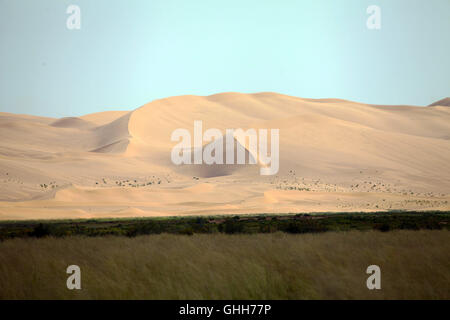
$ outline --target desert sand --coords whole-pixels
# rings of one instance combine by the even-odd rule
[[[58,119],[6,113],[0,113],[0,220],[88,218],[271,213],[288,213],[397,210],[450,210],[450,118],[449,97],[427,107],[371,105],[336,99],[305,99],[274,93],[243,94],[239,93],[224,93],[208,96],[180,96],[153,101],[133,111],[108,111],[83,116]],[[223,132],[229,128],[276,128],[280,130],[280,170],[275,176],[260,176],[258,165],[174,165],[169,155],[176,142],[171,141],[171,133],[178,128],[193,130],[194,120],[202,120],[204,128],[218,128]]]

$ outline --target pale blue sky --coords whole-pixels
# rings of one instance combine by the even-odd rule
[[[248,92],[270,91],[308,98],[339,98],[377,104],[401,104],[426,105],[450,95],[450,0],[306,0],[289,1],[209,0],[70,0],[0,0],[0,111],[60,117],[80,115],[99,111],[133,109],[155,99],[184,94],[207,95],[227,91]],[[66,9],[71,3],[81,7],[81,30],[66,29]],[[368,30],[366,8],[372,4],[380,6],[382,17],[381,31]]]

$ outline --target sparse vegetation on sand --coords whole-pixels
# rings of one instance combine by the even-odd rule
[[[192,236],[165,234],[133,237],[89,237],[81,236],[61,238],[48,237],[39,239],[27,238],[6,240],[0,243],[0,299],[450,299],[450,234],[448,230],[432,230],[410,231],[400,230],[388,232],[370,231],[330,232],[318,234],[289,234],[280,232],[269,234],[196,234]],[[73,264],[81,266],[81,290],[67,290],[66,285],[66,267]],[[373,264],[381,267],[381,290],[368,290],[366,286],[366,267]]]

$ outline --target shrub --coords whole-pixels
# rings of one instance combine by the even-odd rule
[[[159,223],[155,222],[147,222],[149,223],[139,224],[134,226],[129,229],[125,234],[130,237],[133,237],[138,235],[159,234],[163,231]]]
[[[375,225],[375,229],[376,229],[382,232],[387,232],[391,230],[391,228],[389,224],[387,223],[383,223],[381,224]]]
[[[51,231],[48,225],[45,225],[41,223],[35,227],[34,228],[30,235],[34,237],[41,238],[47,236],[51,234]]]
[[[288,233],[311,233],[324,232],[328,229],[324,226],[322,226],[315,222],[309,221],[305,221],[303,222],[291,222],[286,226],[284,231]]]
[[[182,235],[186,235],[191,236],[194,234],[194,230],[190,227],[186,227],[188,228],[185,228],[179,231],[178,234]]]
[[[222,231],[228,234],[241,233],[243,232],[243,224],[240,223],[235,220],[228,220],[224,222],[222,228],[220,229],[224,230]]]

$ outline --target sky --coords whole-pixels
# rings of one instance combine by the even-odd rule
[[[131,110],[156,99],[180,95],[209,95],[221,92],[238,92],[249,93],[270,91],[306,98],[338,98],[373,104],[427,105],[450,95],[450,0],[244,0],[57,0],[0,0],[0,111],[56,117],[75,116],[107,110]],[[365,11],[369,5],[378,5],[381,11],[381,29],[367,29],[366,22],[370,15]],[[66,23],[70,15],[66,11],[70,4],[80,7],[80,29],[68,29]]]

